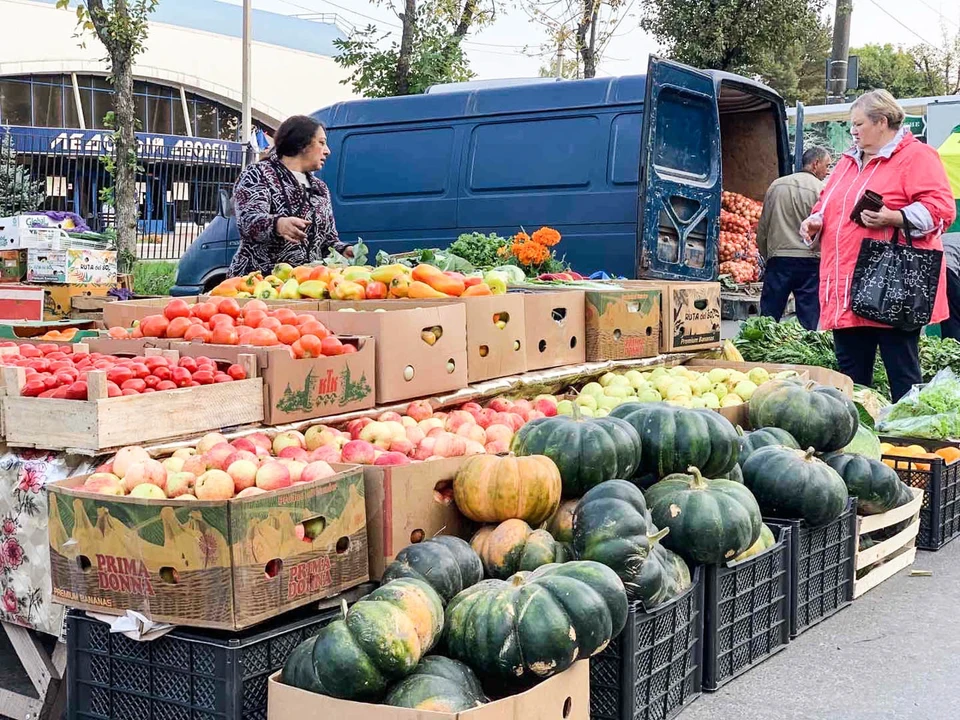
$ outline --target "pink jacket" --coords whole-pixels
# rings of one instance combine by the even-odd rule
[[[846,152],[835,167],[813,212],[822,214],[823,226],[820,234],[821,270],[819,293],[821,306],[820,329],[827,330],[866,326],[886,327],[855,315],[850,308],[852,278],[862,239],[866,238],[891,240],[894,228],[868,229],[860,226],[849,219],[853,209],[867,189],[883,196],[885,205],[892,210],[906,209],[911,222],[924,234],[914,236],[914,246],[943,250],[940,238],[943,229],[951,225],[956,215],[955,200],[939,155],[935,149],[919,141],[905,128],[898,134],[897,139],[862,168],[857,151]],[[932,322],[937,323],[949,317],[946,293],[946,263],[942,267]]]

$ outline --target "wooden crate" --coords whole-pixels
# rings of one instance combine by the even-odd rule
[[[857,516],[857,537],[855,561],[855,569],[854,598],[857,598],[913,563],[916,555],[916,540],[920,526],[920,512],[924,494],[922,489],[912,488],[913,500],[903,506],[879,515],[865,516]],[[901,523],[910,519],[910,523],[905,529],[888,539],[863,551],[859,550],[860,538],[864,535]],[[868,572],[860,577],[859,572],[869,568]]]
[[[3,427],[10,430],[6,440],[8,445],[89,454],[100,454],[127,445],[137,445],[189,436],[263,421],[264,416],[263,381],[258,375],[255,355],[240,355],[236,361],[246,368],[248,379],[152,393],[109,398],[107,394],[107,380],[105,371],[92,371],[87,375],[88,399],[84,401],[19,396],[25,382],[24,369],[19,367],[3,367],[6,394],[2,399]],[[171,357],[180,357],[174,350],[148,349],[145,354],[167,354]]]

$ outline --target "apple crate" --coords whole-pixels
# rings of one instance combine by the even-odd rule
[[[240,355],[237,362],[247,370],[247,379],[138,395],[108,398],[106,371],[92,371],[87,374],[88,400],[73,400],[19,396],[25,382],[24,368],[3,367],[4,384],[8,394],[2,398],[3,426],[11,430],[6,439],[9,445],[92,455],[104,453],[123,446],[145,444],[260,422],[264,419],[263,380],[258,375],[255,355]],[[145,354],[168,354],[179,357],[175,350],[148,349]]]
[[[917,538],[920,530],[920,516],[925,492],[919,488],[911,488],[913,499],[904,505],[882,514],[869,516],[857,516],[857,540],[855,562],[854,598],[857,598],[915,562]]]

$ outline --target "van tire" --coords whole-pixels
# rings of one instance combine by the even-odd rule
[[[204,283],[203,287],[203,291],[205,294],[210,292],[218,285],[228,277],[225,273],[211,275]]]

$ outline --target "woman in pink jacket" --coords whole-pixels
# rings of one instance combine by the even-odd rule
[[[904,331],[864,319],[851,311],[851,287],[854,270],[863,238],[892,240],[894,227],[904,227],[904,214],[912,228],[915,247],[942,249],[941,232],[952,224],[956,214],[955,201],[937,150],[918,141],[903,124],[905,113],[890,93],[879,89],[862,95],[851,107],[851,129],[856,146],[844,154],[831,175],[813,212],[801,225],[801,234],[810,245],[819,242],[821,255],[820,298],[821,307],[820,328],[833,331],[839,368],[857,383],[870,386],[878,347],[889,378],[894,401],[902,397],[914,384],[922,381],[919,359],[919,331]],[[860,215],[863,227],[851,219],[851,213],[868,189],[882,196],[884,206],[877,211],[864,210]],[[941,266],[941,275],[931,322],[938,323],[949,316],[946,294],[945,266]]]

